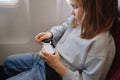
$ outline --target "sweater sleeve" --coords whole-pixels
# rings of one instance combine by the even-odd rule
[[[73,19],[73,16],[72,16],[68,18],[67,21],[62,24],[57,26],[54,26],[48,31],[52,32],[53,36],[52,39],[54,43],[57,43],[63,35],[66,30],[70,25]]]
[[[86,53],[86,58],[83,65],[84,66],[82,70],[74,70],[74,71],[68,68],[67,69],[67,70],[63,76],[62,77],[63,79],[61,80],[105,80],[106,75],[109,69],[114,57],[115,53],[115,47],[113,38],[111,38],[108,40],[102,39],[98,40],[90,45],[87,52]]]
[[[93,57],[89,58],[89,62],[87,59],[86,68],[83,69],[81,73],[79,70],[73,71],[69,69],[68,68],[65,74],[64,74],[62,78],[64,79],[62,80],[104,80],[100,78],[102,78],[102,72],[106,72],[104,70],[105,65],[105,61],[103,60],[105,60],[103,57],[103,59],[100,57]]]

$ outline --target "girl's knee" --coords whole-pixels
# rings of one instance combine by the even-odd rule
[[[10,56],[9,56],[4,60],[4,64],[2,65],[7,66],[11,66],[11,64],[13,64],[15,60],[14,61],[14,56],[12,55]]]

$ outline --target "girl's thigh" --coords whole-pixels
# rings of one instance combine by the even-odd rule
[[[39,57],[38,52],[33,52],[31,53],[25,53],[12,55],[7,57],[4,62],[4,66],[6,71],[12,71],[21,72],[32,68],[35,62],[40,60],[40,55]]]

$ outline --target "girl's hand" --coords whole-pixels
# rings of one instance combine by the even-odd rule
[[[52,33],[50,32],[44,32],[37,34],[35,37],[35,41],[42,44],[42,40],[51,38],[52,37]]]
[[[39,54],[44,61],[52,68],[59,74],[62,76],[63,76],[66,71],[66,69],[64,65],[60,62],[60,57],[58,51],[55,51],[55,54],[53,55],[44,51],[44,49],[42,49],[39,53]]]

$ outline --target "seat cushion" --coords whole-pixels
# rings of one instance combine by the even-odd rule
[[[118,20],[116,20],[116,21],[113,25],[111,29],[111,34],[112,34],[115,41],[116,51],[116,55],[115,56],[112,64],[110,70],[106,79],[107,80],[120,80],[120,21]]]
[[[5,75],[3,71],[3,67],[4,66],[0,65],[0,80],[5,80]]]

